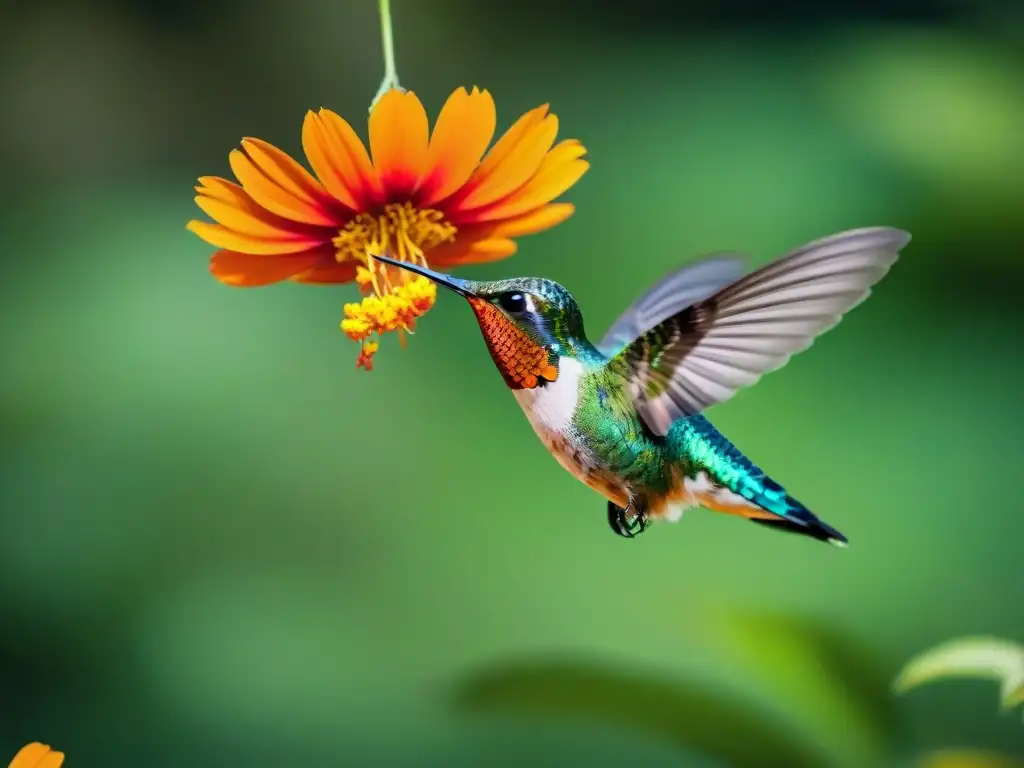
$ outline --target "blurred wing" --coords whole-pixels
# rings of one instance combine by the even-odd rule
[[[609,357],[614,356],[625,346],[655,326],[688,306],[706,298],[742,277],[745,271],[744,261],[741,256],[732,254],[715,254],[671,272],[660,280],[630,305],[608,330],[598,345],[598,350]]]
[[[836,324],[841,316],[869,296],[871,286],[883,277],[910,239],[908,232],[881,227],[850,230],[809,244],[757,270],[715,294],[689,306],[637,338],[614,358],[628,365],[633,399],[639,414],[654,432],[665,435],[675,419],[693,415],[732,397],[738,389],[755,383],[763,374],[783,366],[792,355],[808,347],[816,337]]]

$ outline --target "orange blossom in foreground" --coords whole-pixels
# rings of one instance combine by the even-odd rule
[[[219,249],[211,259],[211,272],[219,281],[232,286],[260,286],[286,280],[315,284],[356,282],[365,295],[360,303],[345,304],[342,331],[363,345],[357,364],[370,370],[377,343],[368,337],[390,331],[410,331],[437,298],[432,282],[372,260],[375,253],[434,267],[451,267],[502,259],[516,252],[514,238],[548,229],[569,217],[575,209],[570,203],[552,203],[586,173],[585,148],[573,138],[555,144],[559,121],[544,105],[522,115],[485,155],[496,128],[496,109],[489,91],[458,89],[447,99],[430,133],[425,109],[415,94],[392,88],[372,108],[368,120],[369,153],[349,123],[328,109],[307,113],[302,130],[303,149],[315,176],[284,152],[261,140],[248,138],[228,158],[238,184],[218,177],[201,177],[196,204],[217,223],[193,220],[187,228]]]
[[[9,768],[60,768],[64,760],[64,753],[52,750],[49,746],[38,742],[34,742],[23,747],[9,764]]]

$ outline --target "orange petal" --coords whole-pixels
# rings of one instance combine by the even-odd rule
[[[289,192],[315,209],[326,209],[329,214],[335,202],[318,181],[299,163],[280,149],[260,139],[248,138],[242,140],[242,148],[267,177]],[[337,220],[332,217],[329,223],[333,223]]]
[[[232,202],[244,207],[255,204],[239,185],[221,177],[211,176],[198,177],[199,185],[195,190],[201,194],[226,202]]]
[[[494,172],[523,137],[541,123],[548,113],[549,105],[545,104],[531,110],[520,117],[506,132],[491,149],[484,158],[476,172],[472,176],[471,181],[478,183]]]
[[[314,284],[333,284],[354,282],[358,265],[355,261],[336,262],[332,259],[331,263],[324,263],[300,274],[293,276],[292,280],[299,283]]]
[[[349,123],[331,110],[321,109],[318,115],[336,168],[349,188],[356,196],[360,205],[358,210],[363,211],[374,205],[382,204],[386,199],[384,187],[364,145]]]
[[[317,177],[331,195],[348,208],[354,211],[360,208],[353,190],[346,181],[346,177],[340,165],[347,165],[346,171],[351,167],[346,154],[332,147],[318,116],[311,111],[307,111],[302,128],[302,143],[304,152],[311,167]]]
[[[213,246],[246,253],[271,255],[301,252],[322,244],[322,239],[296,235],[285,238],[272,238],[260,237],[236,231],[220,225],[192,219],[186,228]]]
[[[547,203],[561,195],[578,181],[590,166],[587,161],[579,159],[585,152],[584,148],[577,140],[567,140],[562,142],[547,155],[534,176],[511,194],[487,207],[466,213],[466,221],[485,222],[518,216]]]
[[[9,765],[9,768],[59,768],[63,763],[65,755],[61,752],[51,750],[50,746],[35,742],[27,745],[19,751]]]
[[[429,143],[426,174],[420,183],[418,193],[420,206],[428,207],[456,192],[468,179],[477,166],[493,136],[496,126],[496,112],[493,98],[487,90],[480,92],[475,86],[470,94],[463,88],[459,88],[451,94],[440,112]]]
[[[212,197],[206,196],[201,193],[195,199],[196,204],[209,216],[220,224],[230,229],[260,238],[286,239],[297,234],[294,229],[288,229],[276,226],[268,221],[260,212],[267,214],[265,210],[255,206],[248,208],[242,208],[235,204]]]
[[[355,132],[345,120],[330,110],[322,109],[318,115],[308,111],[302,129],[303,147],[311,166],[326,188],[336,199],[353,211],[363,211],[384,201],[384,191],[364,146]]]
[[[455,266],[496,261],[510,256],[516,252],[517,244],[512,240],[505,238],[487,238],[476,240],[465,239],[446,244],[430,251],[427,255],[430,264],[434,266]]]
[[[515,237],[537,233],[555,226],[570,217],[575,212],[575,206],[570,203],[553,203],[542,206],[522,215],[500,222],[491,232],[492,236]]]
[[[514,243],[510,246],[511,238],[534,233],[553,227],[573,214],[576,208],[570,203],[554,203],[539,208],[511,219],[483,224],[470,225],[459,231],[455,240],[432,248],[427,254],[430,264],[437,266],[454,265],[487,259],[479,258],[482,254],[499,253],[503,256],[514,254]],[[499,240],[502,245],[495,245]],[[463,262],[467,257],[470,262]],[[471,251],[473,256],[467,256]]]
[[[263,233],[271,237],[298,235],[321,236],[325,230],[278,216],[258,204],[238,185],[221,178],[208,176],[199,178],[200,185],[195,188],[199,195],[196,199],[198,206],[222,224],[238,231],[249,231],[244,225],[234,223],[258,219],[251,224],[254,229],[251,234]],[[210,210],[218,211],[218,214],[210,213]],[[220,212],[225,214],[225,218],[221,218]],[[255,231],[256,226],[260,228],[259,232]]]
[[[268,255],[256,255],[225,250],[219,250],[211,259],[210,270],[216,279],[225,284],[236,287],[253,287],[267,285],[289,279],[314,267],[323,257],[322,252],[316,252],[278,256]]]
[[[529,130],[507,153],[491,173],[474,185],[472,179],[467,186],[468,192],[452,210],[452,219],[457,222],[464,219],[458,213],[486,206],[506,196],[520,187],[537,172],[556,138],[558,127],[558,118],[554,115],[548,115],[537,125]]]
[[[340,216],[328,207],[329,196],[312,176],[294,160],[284,153],[268,144],[252,139],[245,139],[242,143],[242,150],[233,150],[229,155],[229,162],[233,172],[247,193],[258,203],[272,212],[283,217],[308,224],[327,226],[339,224]]]
[[[426,113],[421,103],[414,93],[392,89],[383,95],[374,107],[369,118],[369,140],[373,163],[390,198],[394,200],[408,197],[416,187],[426,168],[428,148],[428,123]]]

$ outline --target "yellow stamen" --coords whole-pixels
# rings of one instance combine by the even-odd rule
[[[412,333],[417,319],[431,308],[436,300],[436,285],[428,279],[400,269],[394,270],[371,257],[384,253],[396,259],[426,266],[425,251],[454,238],[457,229],[445,221],[441,212],[430,209],[418,209],[407,202],[387,205],[381,215],[361,214],[349,222],[333,240],[337,261],[357,261],[356,282],[366,296],[358,303],[345,304],[341,328],[350,338],[363,344],[357,366],[371,369],[378,342],[365,341],[373,334],[397,331],[404,346],[406,332]],[[398,282],[392,282],[392,273]]]
[[[363,266],[358,266],[356,272],[356,281],[361,291],[366,292],[370,290],[375,279],[374,275],[370,270]]]
[[[373,357],[379,347],[379,343],[375,341],[370,342],[363,342],[360,353],[356,363],[357,368],[361,367],[368,371],[372,370],[373,364]]]
[[[415,325],[416,319],[431,308],[436,300],[436,286],[426,278],[417,276],[402,285],[394,287],[382,296],[370,295],[364,298],[361,302],[346,304],[344,308],[345,317],[342,321],[341,328],[349,337],[356,341],[362,341],[373,333],[383,333],[391,331],[411,331]]]
[[[385,254],[402,261],[425,264],[424,251],[454,239],[457,229],[445,220],[441,212],[433,209],[417,209],[410,202],[388,204],[380,215],[365,213],[359,214],[346,225],[333,240],[337,261],[357,261],[367,265],[367,255]],[[375,271],[374,266],[368,265],[371,272]],[[376,284],[375,291],[380,293]]]

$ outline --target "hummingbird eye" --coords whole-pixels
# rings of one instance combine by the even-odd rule
[[[502,309],[513,314],[518,314],[524,312],[527,308],[527,300],[523,293],[519,292],[508,292],[501,294],[498,298],[498,302]]]

